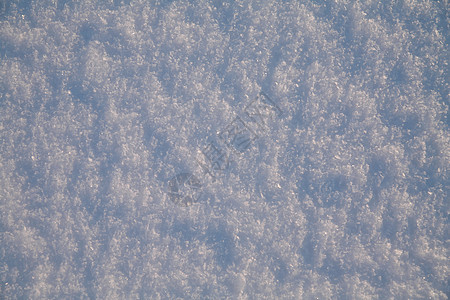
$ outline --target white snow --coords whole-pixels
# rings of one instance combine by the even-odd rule
[[[0,1],[0,298],[9,299],[351,299],[448,299],[450,292],[448,282],[448,202],[450,153],[448,75],[448,9],[446,1],[275,1],[155,1],[133,0],[82,1],[60,0]]]

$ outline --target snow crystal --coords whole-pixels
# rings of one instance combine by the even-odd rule
[[[107,299],[211,298],[262,299],[389,299],[448,299],[448,200],[450,149],[448,94],[448,23],[446,1],[333,1],[170,1],[112,0],[103,1],[0,1],[0,299],[100,298]]]

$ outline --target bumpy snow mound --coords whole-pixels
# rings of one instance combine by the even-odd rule
[[[0,296],[6,299],[144,299],[173,298],[306,299],[408,299],[419,298],[448,299],[448,169],[450,159],[448,93],[448,21],[446,1],[397,2],[393,1],[339,1],[323,4],[319,1],[168,1],[121,0],[93,1],[0,1]]]

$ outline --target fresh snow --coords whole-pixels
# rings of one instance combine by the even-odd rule
[[[450,144],[449,126],[448,1],[265,1],[19,0],[0,2],[0,299],[449,299],[449,180]]]

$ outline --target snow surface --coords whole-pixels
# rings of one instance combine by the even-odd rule
[[[349,299],[447,299],[449,295],[449,134],[448,1],[251,1],[39,0],[5,0],[0,2],[0,298],[5,299]],[[255,115],[255,102],[262,114]]]

